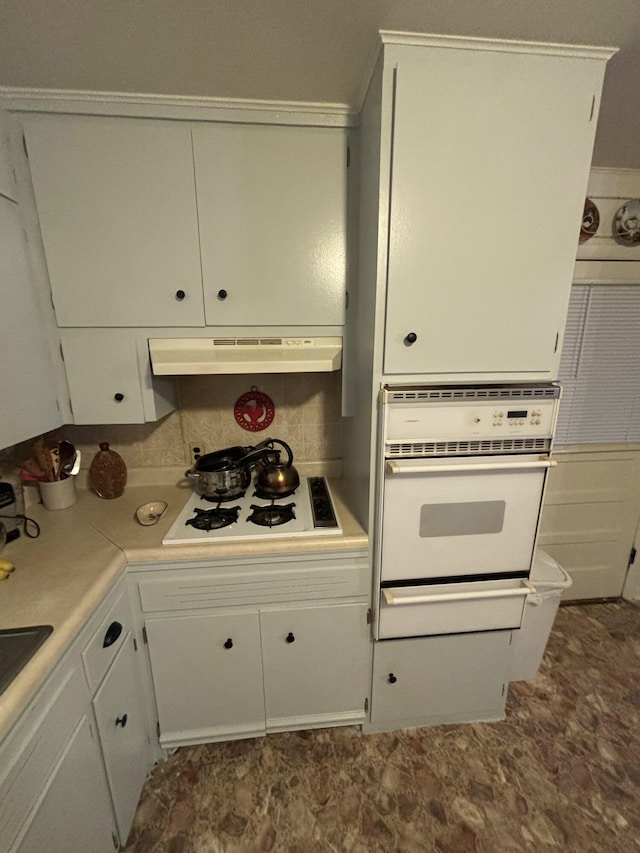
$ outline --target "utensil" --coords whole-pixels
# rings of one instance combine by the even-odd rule
[[[81,452],[75,450],[75,447],[71,456],[63,465],[61,471],[61,478],[78,475],[77,474],[80,468]]]
[[[49,450],[46,446],[42,437],[40,437],[34,444],[34,450],[37,463],[44,475],[44,479],[49,482],[55,481],[55,478],[54,464]]]
[[[66,440],[61,440],[58,446],[59,456],[58,478],[61,479],[69,475],[75,457],[76,451],[74,445],[70,442]]]

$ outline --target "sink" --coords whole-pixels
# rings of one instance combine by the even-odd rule
[[[52,632],[54,627],[48,625],[0,630],[0,694],[6,689]]]

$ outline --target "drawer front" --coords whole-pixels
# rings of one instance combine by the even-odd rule
[[[520,627],[527,595],[530,589],[520,580],[501,580],[391,588],[381,589],[377,635],[379,639],[466,633],[477,631],[491,631],[501,629],[514,629]]]
[[[337,560],[330,565],[305,567],[302,563],[293,564],[285,570],[268,570],[256,571],[255,568],[230,571],[225,567],[216,573],[209,571],[205,573],[183,570],[172,576],[139,581],[141,608],[145,612],[175,611],[226,606],[265,605],[282,602],[341,598],[368,594],[365,565],[353,561]]]
[[[102,621],[100,625],[82,653],[83,663],[88,684],[92,690],[99,684],[128,634],[133,630],[133,623],[126,589],[119,596]]]
[[[79,667],[67,672],[56,687],[55,693],[42,701],[42,706],[37,699],[27,718],[7,740],[0,753],[0,850],[8,851],[21,829],[80,718],[85,713],[87,700],[83,676]]]

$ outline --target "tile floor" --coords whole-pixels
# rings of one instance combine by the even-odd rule
[[[141,797],[126,853],[299,853],[399,851],[403,853],[467,853],[506,853],[510,851],[579,851],[583,853],[623,853],[640,850],[640,607],[620,603],[562,607],[559,611],[543,665],[535,680],[511,684],[505,722],[445,726],[365,736],[352,729],[330,729],[180,749],[154,769]]]

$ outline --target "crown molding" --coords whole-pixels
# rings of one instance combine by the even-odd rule
[[[338,127],[351,127],[357,125],[357,112],[347,104],[251,100],[192,96],[33,88],[0,86],[0,100],[5,109],[17,112],[63,113],[191,120],[198,121],[212,120],[233,122],[250,121],[256,123],[308,125]]]
[[[475,37],[426,34],[380,30],[379,34],[383,45],[393,45],[452,48],[474,50],[484,50],[497,52],[530,53],[607,60],[620,50],[615,47],[564,44]]]

